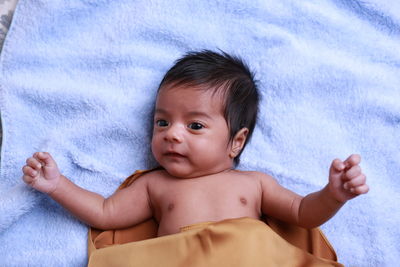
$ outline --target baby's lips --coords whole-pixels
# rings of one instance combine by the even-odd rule
[[[181,153],[177,151],[172,149],[169,149],[167,150],[162,154],[167,155],[171,155],[182,156],[182,157],[185,156]]]
[[[185,156],[179,153],[175,152],[167,152],[163,155],[167,156],[176,157],[185,157]]]

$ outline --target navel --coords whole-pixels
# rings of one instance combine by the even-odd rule
[[[172,203],[170,203],[167,208],[168,211],[172,211],[174,208],[174,204]]]
[[[247,199],[244,197],[240,197],[240,201],[243,205],[247,205]]]

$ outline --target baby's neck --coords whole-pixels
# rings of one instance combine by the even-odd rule
[[[174,173],[172,172],[168,172],[168,170],[162,167],[159,167],[164,170],[165,170],[166,173],[172,177],[176,178],[177,179],[195,179],[208,177],[217,176],[222,174],[226,174],[235,170],[233,166],[228,166],[230,167],[218,168],[217,169],[208,171],[209,170],[201,171],[196,171],[189,175],[174,175]]]

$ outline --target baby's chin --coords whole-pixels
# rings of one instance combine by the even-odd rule
[[[183,170],[180,168],[165,168],[164,166],[165,171],[171,176],[181,179],[187,179],[198,178],[204,176],[202,173],[197,171]],[[204,174],[206,175],[208,174]]]

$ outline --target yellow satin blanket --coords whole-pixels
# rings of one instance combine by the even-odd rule
[[[156,238],[157,230],[157,225],[155,221],[151,220],[127,229],[102,231],[91,228],[89,232],[89,257],[88,266],[100,267],[125,266],[131,266],[150,267],[154,266],[171,267],[229,267],[236,266],[240,267],[275,266],[343,266],[336,261],[336,255],[332,247],[318,228],[308,230],[269,219],[266,222],[249,218],[239,218],[215,222],[199,223],[182,228],[180,233]],[[137,173],[126,180],[120,188],[130,185],[142,173]]]

